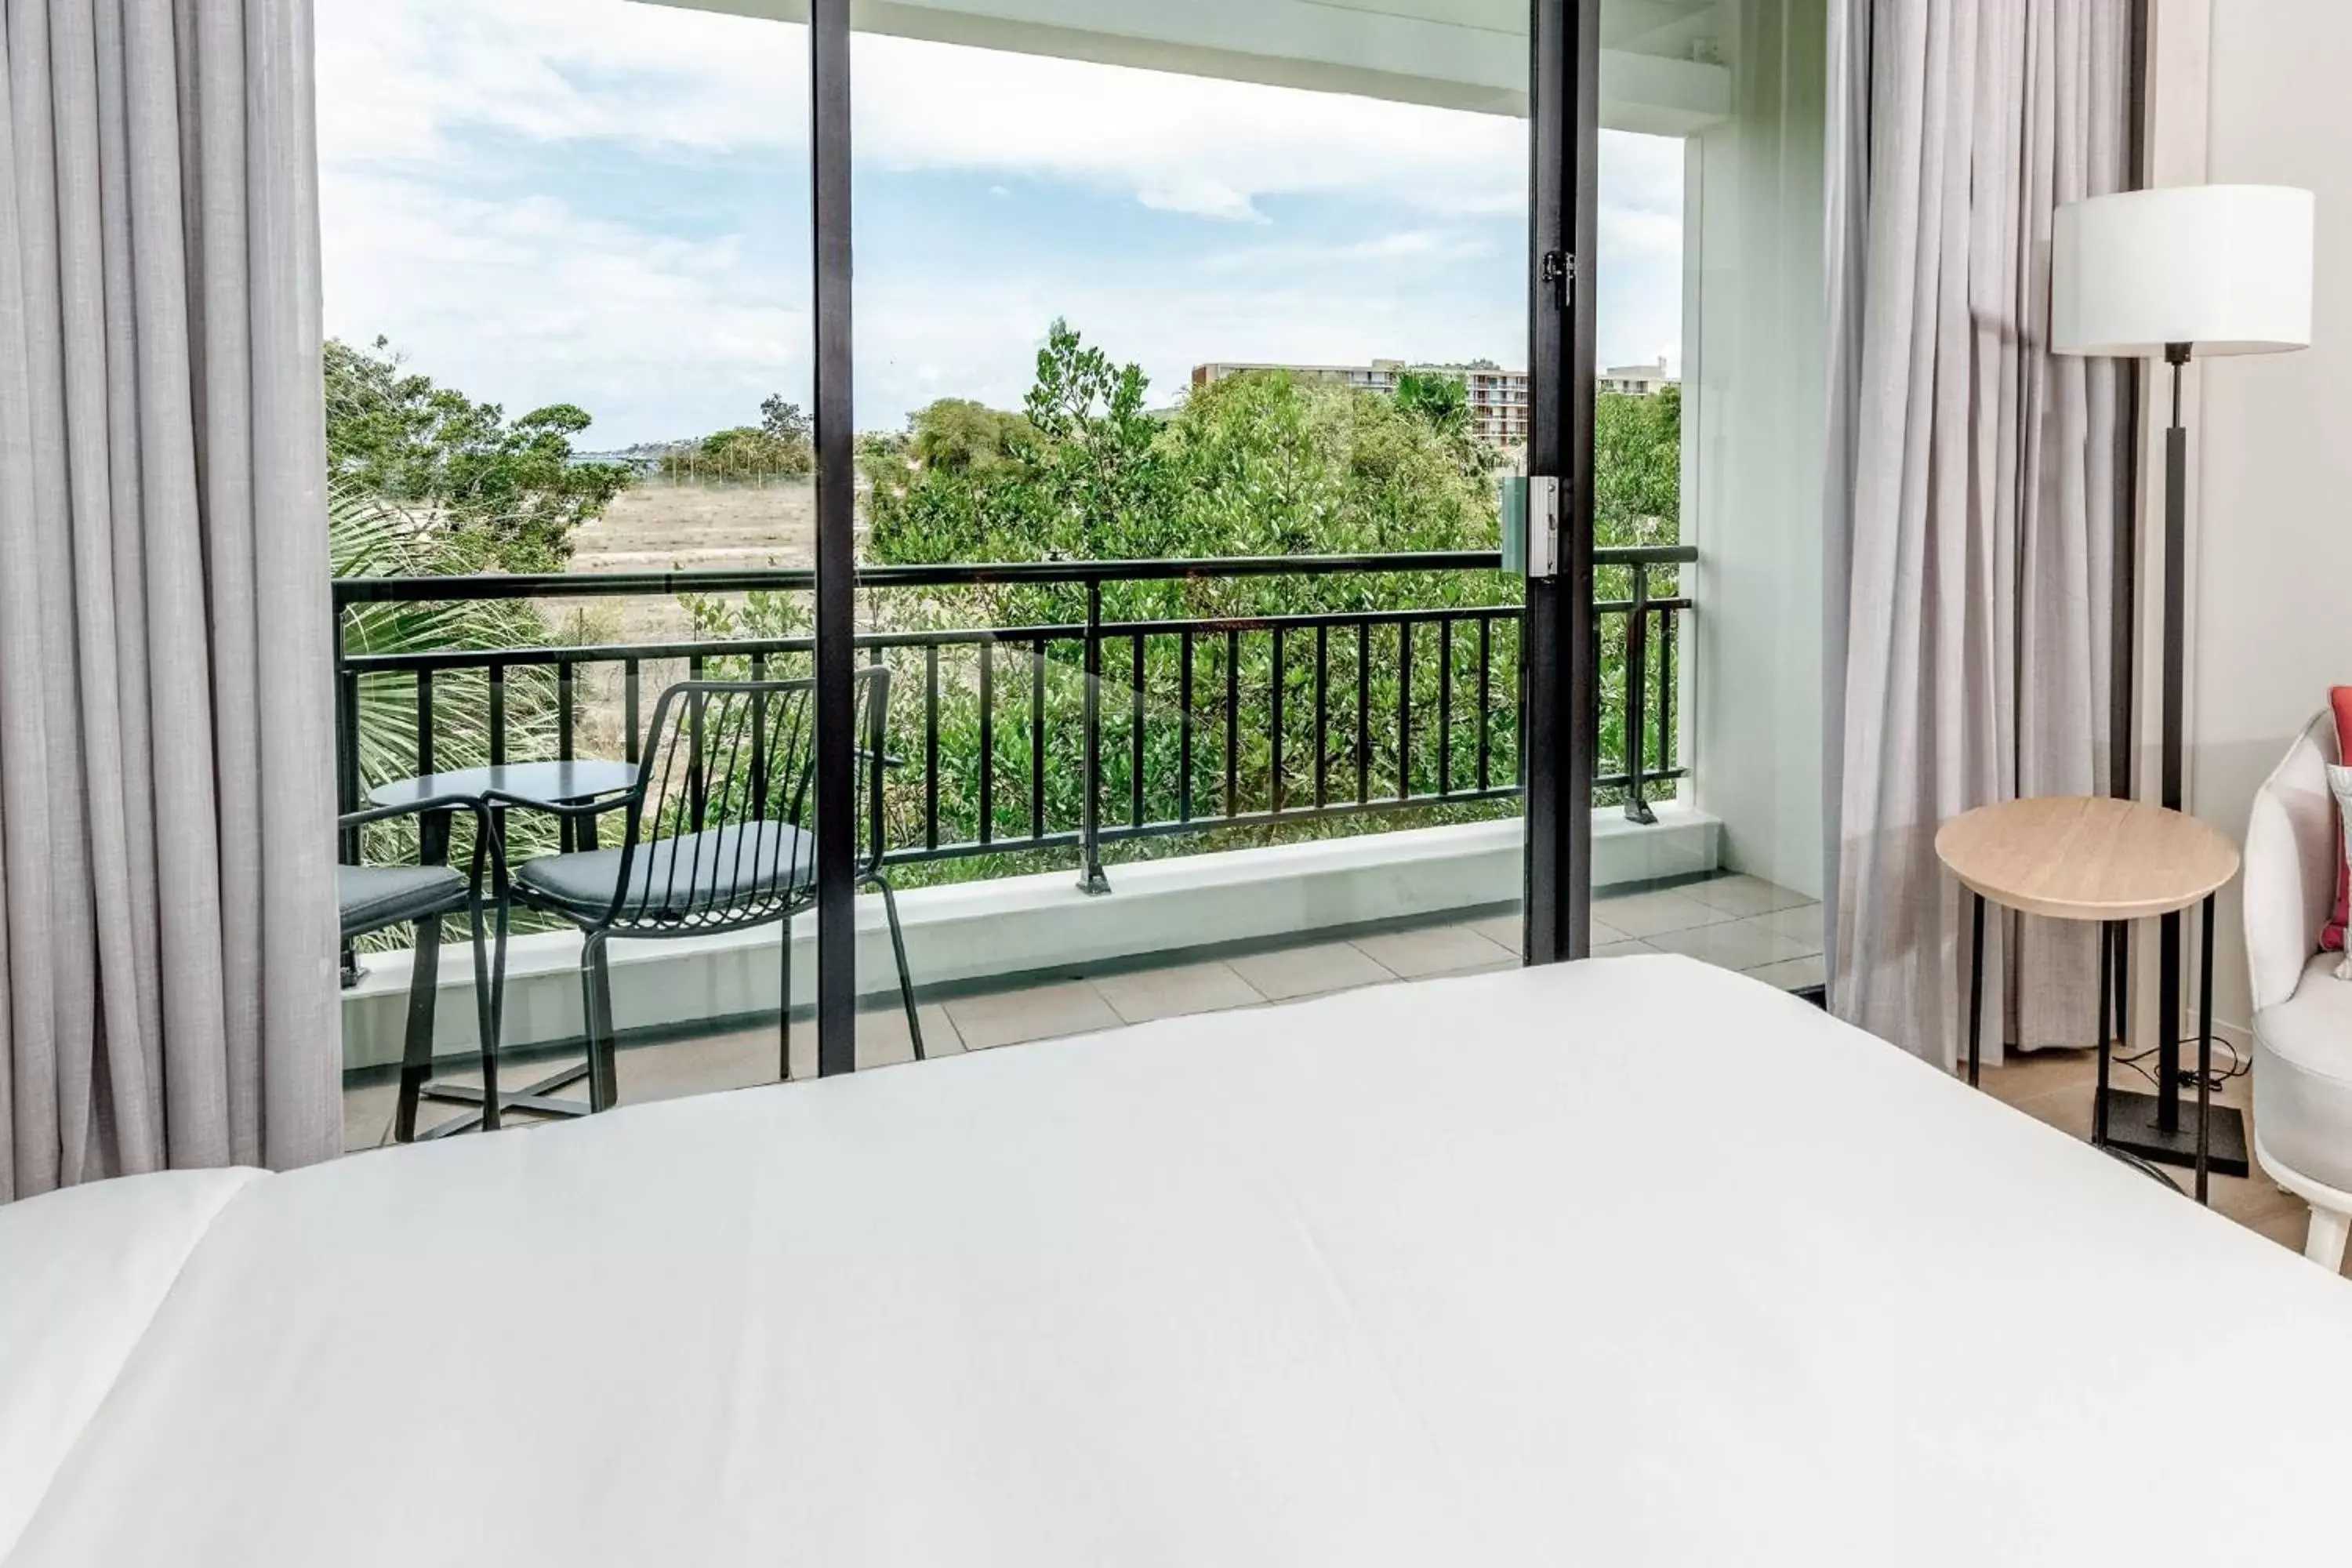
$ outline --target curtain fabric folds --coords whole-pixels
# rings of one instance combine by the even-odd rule
[[[320,363],[320,279],[310,0],[5,0],[0,22],[0,1199],[159,1166],[307,1163],[341,1143],[333,879],[332,662]]]
[[[2107,777],[2112,546],[2118,516],[2119,369],[2112,362],[2053,357],[2047,349],[2051,231],[2059,205],[2123,187],[2128,173],[2128,0],[1836,0],[1832,17],[1829,251],[1832,404],[1826,529],[1831,1000],[1838,1014],[1929,1060],[1949,1065],[1964,1047],[1967,907],[1932,850],[1939,823],[1973,806],[2016,796],[2100,793]],[[1989,925],[1987,1050],[2085,1041],[2095,999],[2095,928],[2010,916]]]

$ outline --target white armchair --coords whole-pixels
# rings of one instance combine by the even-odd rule
[[[2320,933],[2331,911],[2343,847],[2326,768],[2340,761],[2341,750],[2332,715],[2324,712],[2308,725],[2255,795],[2247,831],[2243,865],[2244,924],[2253,1007],[2252,1086],[2255,1159],[2272,1179],[2312,1205],[2305,1256],[2333,1270],[2340,1270],[2352,1219],[2352,983],[2334,976],[2340,954],[2318,951]]]

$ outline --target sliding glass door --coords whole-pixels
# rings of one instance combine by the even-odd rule
[[[1817,996],[1823,981],[1822,509],[1825,405],[1823,216],[1827,0],[1731,0],[1679,7],[1603,0],[1597,177],[1593,527],[1602,698],[1595,745],[1594,952],[1672,952]],[[1612,84],[1647,79],[1658,84],[1637,102]]]
[[[1816,994],[1822,983],[1822,485],[1823,453],[1822,168],[1826,0],[1563,0],[1538,5],[1534,337],[1534,470],[1562,475],[1563,547],[1557,588],[1529,585],[1529,939],[1538,957],[1672,952]]]
[[[1485,966],[1657,950],[1685,953],[1800,988],[1820,983],[1819,225],[1823,0],[1276,0],[1253,15],[1115,1],[896,6],[855,33],[846,5],[816,0],[810,16],[821,912],[803,925],[793,965],[808,1068],[832,1070],[1034,1038]],[[1505,560],[1497,495],[1525,479],[1533,547]]]
[[[925,0],[856,12],[842,0],[598,0],[594,28],[562,26],[553,0],[322,7],[326,180],[339,458],[378,489],[424,472],[407,543],[461,543],[509,582],[465,589],[479,614],[411,614],[446,596],[411,582],[344,584],[345,790],[355,805],[386,780],[466,763],[601,762],[631,777],[663,691],[685,679],[810,679],[813,812],[761,791],[732,805],[794,814],[793,918],[678,940],[624,939],[609,981],[625,1100],[778,1072],[772,1007],[788,1003],[794,1077],[933,1055],[1527,962],[1663,948],[1804,984],[1818,982],[1821,0],[1265,0],[1250,7],[1096,0]],[[514,947],[509,1045],[559,1059],[583,1031],[579,933],[535,910]],[[424,408],[455,379],[470,418],[426,433],[492,449],[530,490],[527,508],[449,488],[469,467],[380,463],[373,400]],[[449,110],[421,129],[366,110],[372,60],[417,80],[448,36]],[[365,1061],[400,1055],[400,998],[388,969],[365,980]],[[513,856],[584,847],[582,828],[517,816]],[[1524,488],[1536,549],[1505,559],[1502,496]],[[703,823],[709,802],[689,784],[657,821]],[[382,826],[353,852],[415,854]],[[395,631],[465,646],[380,647]]]
[[[867,1066],[955,1052],[1522,962],[1522,583],[1500,568],[1497,494],[1530,458],[1528,0],[1194,7],[1128,1],[893,6],[828,45],[844,15],[815,5],[821,648],[851,644],[840,684],[820,805],[841,800],[860,852],[815,941],[824,1063]],[[846,375],[830,384],[828,268],[836,238],[855,242]],[[849,170],[847,236],[823,195],[834,167]],[[825,73],[845,59],[850,110],[835,124]]]
[[[1535,0],[1532,20],[1528,257],[1530,411],[1528,464],[1530,484],[1523,677],[1527,763],[1524,944],[1528,962],[1541,963],[1584,957],[1590,945],[1591,739],[1597,706],[1596,649],[1591,637],[1591,376],[1594,300],[1578,276],[1591,252],[1596,209],[1593,162],[1599,0]]]

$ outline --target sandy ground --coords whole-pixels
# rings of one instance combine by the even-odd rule
[[[579,574],[807,566],[814,561],[814,489],[809,480],[767,485],[680,485],[659,480],[641,482],[620,495],[604,517],[576,531],[570,573]],[[632,595],[614,597],[554,598],[541,603],[564,640],[605,644],[673,641],[693,636],[693,626],[674,595]],[[575,745],[580,755],[620,756],[624,751],[625,697],[620,666],[593,664],[582,667]],[[654,699],[664,687],[689,673],[682,663],[659,662],[643,667],[640,722],[649,721]]]
[[[621,494],[604,517],[576,531],[571,572],[580,574],[810,565],[814,558],[814,490],[805,479],[761,487],[680,485],[657,480],[643,482]],[[549,607],[560,619],[583,609],[605,635],[597,640],[649,641],[681,636],[690,630],[686,616],[673,597],[632,596],[624,598],[550,601]]]

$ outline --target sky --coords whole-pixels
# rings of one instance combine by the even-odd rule
[[[853,40],[856,403],[860,429],[898,428],[914,409],[948,395],[1017,408],[1049,321],[1061,316],[1115,359],[1143,365],[1156,406],[1176,400],[1200,362],[1526,361],[1526,123],[1504,117],[863,35]],[[388,338],[415,370],[515,413],[570,402],[594,416],[585,449],[676,438],[751,422],[771,392],[807,405],[812,374],[806,32],[799,26],[613,0],[316,0],[327,331],[352,342]],[[1603,132],[1598,309],[1602,364],[1680,358],[1682,149],[1676,141]]]

